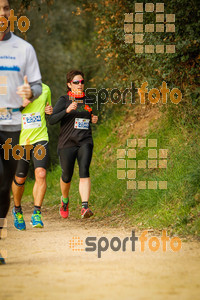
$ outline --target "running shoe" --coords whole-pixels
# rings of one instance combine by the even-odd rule
[[[4,259],[1,255],[0,253],[0,265],[1,265],[5,264],[5,260]]]
[[[67,218],[69,215],[69,199],[67,204],[63,202],[63,198],[61,195],[61,205],[59,209],[60,216],[63,218]]]
[[[87,209],[83,208],[81,210],[81,218],[88,218],[92,216],[93,214],[93,213],[88,207]]]
[[[22,211],[20,212],[15,212],[15,208],[13,208],[12,212],[14,219],[14,227],[15,225],[16,229],[21,230],[21,231],[26,229],[26,225],[23,217],[23,213]]]
[[[44,225],[41,219],[42,216],[40,211],[38,211],[34,210],[34,211],[31,218],[31,223],[29,223],[33,226],[31,227],[38,228],[43,228],[44,226]]]

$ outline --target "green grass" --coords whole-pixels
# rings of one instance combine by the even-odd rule
[[[167,190],[128,190],[126,180],[117,179],[117,149],[126,147],[126,143],[122,143],[119,137],[116,129],[125,125],[127,116],[124,111],[116,109],[112,116],[108,119],[100,124],[94,134],[94,152],[90,172],[92,184],[92,188],[90,200],[90,204],[95,213],[95,217],[96,221],[102,220],[107,224],[117,226],[122,223],[141,228],[152,228],[161,230],[167,228],[168,232],[183,235],[192,235],[199,236],[200,223],[199,219],[200,213],[200,166],[199,128],[191,129],[178,123],[171,122],[165,115],[157,129],[153,125],[146,139],[150,138],[157,139],[158,143],[158,148],[164,149],[168,149],[168,162],[167,169],[149,169],[137,171],[137,180],[147,180],[168,181],[168,186]],[[44,205],[52,206],[57,205],[60,201],[60,193],[59,180],[61,173],[60,166],[56,166],[52,172],[48,172],[47,179],[47,191],[45,197]],[[81,202],[78,190],[78,168],[76,164],[70,192],[70,211],[72,216],[80,218],[80,212]],[[26,184],[24,199],[31,201],[32,195],[33,180]],[[137,159],[147,159],[147,149],[137,148]],[[125,137],[128,138],[139,138],[133,135]]]

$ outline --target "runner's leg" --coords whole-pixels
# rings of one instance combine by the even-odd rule
[[[89,209],[88,204],[91,188],[91,182],[89,173],[89,169],[92,157],[93,149],[93,145],[89,144],[84,144],[84,145],[80,147],[78,153],[77,158],[79,166],[79,173],[80,177],[79,190],[82,202],[81,217],[84,218],[88,218],[92,216],[93,214],[91,210]]]
[[[26,149],[24,149],[24,155],[22,159],[18,161],[17,168],[14,181],[13,181],[12,185],[12,189],[14,201],[15,208],[21,206],[21,200],[23,195],[24,189],[25,180],[26,180],[29,168],[30,160],[26,160]]]
[[[0,162],[1,168],[1,173],[2,175],[2,169],[3,167],[3,176],[0,176],[4,178],[0,185],[0,218],[5,218],[9,209],[10,203],[10,192],[12,183],[15,173],[17,166],[17,162],[12,155],[11,149],[9,152],[9,160],[5,160],[4,157],[4,149],[0,149],[0,154],[1,164]],[[11,138],[12,140],[10,144],[11,144],[12,148],[16,145],[18,144],[19,140],[20,131],[15,132],[11,132],[1,131],[0,134],[0,144],[3,145],[8,138]]]
[[[81,146],[78,151],[77,158],[79,166],[79,171],[80,179],[79,186],[79,190],[82,202],[88,202],[90,194],[91,188],[91,182],[89,173],[89,169],[92,157],[93,149],[93,145],[89,144],[85,144]]]
[[[47,186],[46,181],[46,169],[37,167],[35,170],[35,183],[33,189],[34,205],[37,206],[41,207],[42,205],[43,200],[45,195]]]
[[[68,198],[70,187],[71,181],[73,174],[75,161],[77,155],[78,147],[73,147],[69,148],[64,148],[59,150],[59,157],[62,170],[62,175],[60,179],[60,185],[62,194],[61,199],[61,205],[59,209],[59,212],[62,218],[67,218],[69,214],[69,196]]]
[[[14,220],[14,225],[16,229],[21,230],[25,230],[26,228],[25,219],[24,221],[23,212],[21,206],[21,201],[23,194],[25,181],[28,173],[30,160],[26,160],[27,156],[26,155],[26,148],[24,148],[24,154],[22,158],[18,161],[17,168],[15,175],[15,177],[12,184],[12,189],[14,201],[14,207],[12,211],[13,216]]]
[[[49,153],[48,142],[46,141],[42,141],[35,144],[34,145],[34,150],[32,153],[32,157],[34,165],[35,173],[35,183],[33,189],[34,205],[38,207],[41,207],[46,191],[47,186],[46,181],[46,171],[49,157]],[[41,148],[45,149],[45,150],[44,154],[42,150],[38,150],[37,152],[39,156],[39,158],[36,157],[35,148],[39,146],[41,144]]]
[[[49,153],[48,142],[46,141],[42,141],[35,143],[33,146],[32,158],[34,166],[35,172],[35,183],[33,189],[34,204],[34,208],[33,213],[31,217],[31,223],[34,228],[43,228],[44,226],[42,219],[41,210],[41,208],[46,191],[47,184],[46,183],[46,170],[48,163]]]
[[[66,183],[62,180],[62,176],[60,179],[60,184],[61,192],[63,197],[66,198],[68,197],[71,183],[72,182]]]
[[[62,175],[60,180],[60,184],[62,195],[65,198],[67,198],[69,194],[69,192],[71,181],[73,174],[76,157],[78,148],[76,147],[72,147],[68,148],[64,148],[59,150],[59,157],[62,170]]]

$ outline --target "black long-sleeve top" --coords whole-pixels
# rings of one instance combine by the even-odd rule
[[[92,134],[91,125],[90,127],[91,119],[91,112],[84,109],[85,105],[86,97],[75,99],[78,100],[83,101],[83,103],[77,103],[77,110],[72,110],[69,114],[65,111],[72,102],[72,100],[69,100],[69,95],[65,95],[60,97],[53,109],[53,114],[49,118],[49,124],[53,125],[59,122],[61,126],[60,131],[58,143],[58,149],[67,148],[75,146],[80,146],[86,143],[93,144]],[[74,127],[77,118],[86,119],[90,120],[88,129],[79,129]]]

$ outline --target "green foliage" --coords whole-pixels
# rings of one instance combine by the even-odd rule
[[[130,85],[131,80],[135,82],[138,87],[143,82],[148,80],[149,86],[156,87],[160,85],[164,79],[170,88],[176,87],[180,89],[184,96],[193,93],[198,85],[199,61],[200,12],[197,0],[195,0],[189,3],[185,0],[181,1],[163,1],[165,5],[165,13],[171,14],[175,14],[175,23],[176,29],[175,34],[165,33],[144,34],[144,44],[148,45],[151,44],[176,44],[176,53],[172,54],[137,54],[135,53],[133,44],[125,44],[124,39],[124,13],[134,13],[134,5],[139,1],[126,1],[121,0],[117,1],[88,1],[87,5],[92,11],[96,19],[96,35],[93,42],[97,44],[96,51],[97,55],[103,56],[106,63],[104,73],[112,86],[116,81],[119,88]],[[155,12],[151,13],[144,13],[144,24],[155,23]],[[189,110],[191,105],[191,98],[187,96],[184,100],[184,104]],[[150,1],[143,1],[144,4]]]

